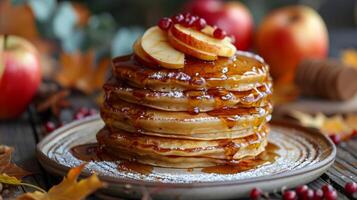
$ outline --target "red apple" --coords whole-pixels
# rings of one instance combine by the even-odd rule
[[[40,68],[39,55],[35,47],[31,43],[24,39],[16,36],[8,36],[0,35],[0,119],[6,119],[15,117],[22,113],[30,102],[34,95],[41,81],[41,73]]]
[[[246,6],[241,3],[237,2],[231,2],[225,3],[219,0],[194,0],[190,2],[185,6],[187,11],[195,15],[205,18],[209,25],[215,25],[224,30],[230,35],[234,36],[235,40],[234,44],[238,49],[243,50],[247,50],[251,47],[253,30],[253,19],[250,12]]]
[[[256,37],[256,47],[258,52],[267,62],[271,67],[271,72],[276,81],[285,82],[292,82],[297,64],[303,59],[308,58],[325,58],[328,53],[328,33],[324,22],[316,11],[306,6],[288,6],[275,10],[265,17],[258,29]]]

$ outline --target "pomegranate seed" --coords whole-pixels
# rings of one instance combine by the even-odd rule
[[[352,136],[357,136],[357,129],[356,129],[352,131]]]
[[[197,30],[201,30],[206,27],[207,23],[205,19],[201,18],[198,18],[194,23],[194,25]]]
[[[46,122],[44,126],[47,133],[49,133],[55,130],[56,128],[56,127],[55,123],[54,123],[50,121],[49,121],[47,122]]]
[[[302,196],[306,190],[307,191],[309,189],[307,185],[300,185],[302,186],[298,186],[295,190],[298,196],[301,197],[302,197]]]
[[[326,200],[336,200],[337,198],[337,194],[336,190],[331,190],[333,191],[329,191],[325,193],[324,192],[324,196]]]
[[[357,183],[355,182],[348,182],[350,183],[346,183],[345,187],[345,191],[348,195],[352,195],[352,194],[357,192]]]
[[[186,18],[188,18],[192,16],[192,14],[190,13],[185,13],[184,16]]]
[[[218,39],[224,39],[226,36],[226,32],[223,30],[219,28],[216,28],[213,33],[213,36]]]
[[[77,112],[77,113],[81,112],[81,113],[85,114],[89,112],[89,109],[85,107],[83,107],[79,108],[79,110]]]
[[[311,189],[307,189],[307,191],[306,189],[300,197],[299,195],[299,199],[308,200],[312,200],[314,196],[314,191]]]
[[[313,200],[323,200],[324,194],[322,190],[320,189],[314,191],[314,195]]]
[[[170,28],[172,24],[172,20],[169,18],[165,17],[165,18],[160,19],[158,24],[159,28],[165,31],[169,29]]]
[[[332,140],[335,145],[338,145],[341,141],[341,137],[338,135],[334,134],[329,136],[331,140]]]
[[[176,15],[171,18],[174,23],[181,23],[185,18],[183,14],[180,13]]]
[[[261,196],[262,194],[262,190],[258,188],[253,188],[250,193],[250,199],[254,200],[258,200]]]
[[[323,188],[321,188],[324,194],[328,192],[335,190],[334,189],[331,185],[327,184],[326,184],[321,187]]]

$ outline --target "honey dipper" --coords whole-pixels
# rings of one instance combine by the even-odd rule
[[[310,96],[318,96],[326,99],[343,101],[352,98],[357,92],[357,70],[342,63],[335,60],[323,60],[309,59],[303,61],[298,65],[296,74],[295,78],[295,82],[299,87],[303,95]]]

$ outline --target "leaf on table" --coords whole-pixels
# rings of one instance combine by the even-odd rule
[[[71,106],[71,104],[67,98],[70,94],[70,91],[68,90],[61,90],[50,95],[43,100],[36,104],[36,111],[39,112],[44,112],[48,110],[52,110],[51,111],[54,115],[58,117],[62,109]]]
[[[66,178],[65,176],[61,183],[53,187],[46,193],[41,192],[37,191],[32,193],[26,193],[22,195],[17,198],[19,200],[67,200],[69,199],[74,200],[78,200],[83,199],[98,189],[103,187],[106,185],[100,181],[96,174],[94,174],[87,178],[77,181],[77,179],[86,164],[83,164],[79,166],[72,169],[68,173]]]
[[[357,121],[357,117],[356,115],[352,115],[348,116],[345,118],[344,117],[340,115],[336,115],[331,117],[327,117],[323,114],[319,113],[314,116],[302,112],[296,111],[292,111],[290,115],[299,121],[301,125],[318,129],[323,133],[326,135],[334,135],[334,134],[338,135],[343,139],[347,139],[351,137],[355,129]]]
[[[344,64],[351,66],[357,69],[357,50],[355,49],[345,49],[347,50],[343,50],[341,54],[341,59]]]
[[[11,162],[11,157],[13,152],[13,148],[7,146],[1,145],[0,146],[0,174],[2,175],[6,174],[8,176],[12,177],[16,177],[17,179],[21,179],[26,176],[31,174],[31,173],[26,171],[15,164]],[[1,183],[1,179],[0,181]]]
[[[100,89],[106,78],[107,71],[110,66],[110,62],[109,58],[105,58],[96,63],[94,51],[90,51],[85,53],[62,53],[60,59],[61,67],[55,79],[64,87],[72,88],[77,89],[83,92],[88,94]]]

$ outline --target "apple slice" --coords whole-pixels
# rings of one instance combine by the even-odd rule
[[[187,28],[179,24],[175,24],[170,30],[174,36],[182,42],[196,49],[215,54],[225,57],[230,57],[234,55],[236,51],[236,49],[234,45],[229,42],[229,39],[225,39],[229,37],[227,37],[223,40],[217,39],[213,37],[212,36],[210,32],[212,32],[213,28],[209,29],[206,29],[205,32],[198,31],[194,29],[190,28]]]
[[[174,36],[173,35],[171,31],[169,31],[168,34],[168,40],[171,45],[175,48],[185,53],[186,54],[193,56],[193,57],[208,61],[217,60],[218,58],[217,54],[215,54],[207,52],[201,51],[203,50],[196,49],[184,43],[179,40]]]
[[[143,49],[141,45],[141,38],[138,38],[133,45],[133,49],[134,53],[142,64],[146,64],[144,65],[151,67],[159,65],[152,59],[151,58]]]
[[[181,52],[172,47],[169,43],[167,33],[162,31],[159,27],[155,26],[147,30],[144,34],[141,40],[141,45],[143,49],[148,55],[152,59],[159,63],[160,66],[167,68],[174,69],[183,68],[185,59],[184,53]]]

